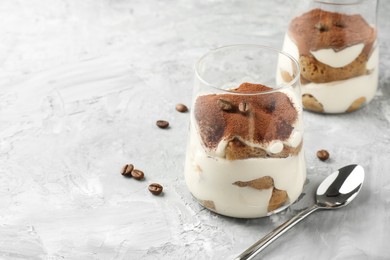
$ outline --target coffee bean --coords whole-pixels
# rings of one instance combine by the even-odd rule
[[[229,101],[219,98],[217,102],[220,108],[224,111],[229,111],[233,109],[233,106]]]
[[[320,150],[318,151],[317,152],[317,156],[320,160],[324,161],[328,159],[329,157],[329,152],[325,150]]]
[[[156,125],[160,128],[164,129],[168,127],[169,126],[169,122],[164,120],[158,120],[156,123]]]
[[[163,187],[159,184],[157,183],[154,183],[150,184],[148,188],[150,192],[154,195],[158,195],[163,191]]]
[[[321,32],[329,31],[328,30],[329,28],[325,25],[320,23],[316,23],[314,27]]]
[[[245,114],[249,111],[249,107],[248,103],[247,103],[243,101],[239,103],[239,107],[238,108],[241,113]]]
[[[133,176],[131,174],[132,170],[133,172],[134,166],[132,164],[127,164],[122,168],[122,172],[120,173],[124,176],[129,177]]]
[[[184,104],[177,104],[176,106],[176,110],[179,112],[183,113],[188,111],[187,105],[186,107]]]
[[[132,169],[131,175],[134,179],[138,180],[142,180],[144,177],[144,173],[140,170],[134,169],[133,171]]]

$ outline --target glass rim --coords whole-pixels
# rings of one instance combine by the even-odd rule
[[[338,6],[351,6],[360,4],[364,2],[366,1],[364,0],[350,0],[349,2],[345,3],[335,2],[335,0],[314,0],[314,2],[322,4]]]
[[[254,44],[235,44],[231,45],[227,45],[211,49],[199,58],[195,65],[195,74],[198,79],[205,85],[209,87],[213,88],[219,91],[227,93],[243,95],[254,95],[271,93],[279,91],[287,88],[292,86],[299,81],[300,77],[300,66],[297,60],[293,56],[286,52],[275,48],[264,45]],[[276,84],[276,87],[266,91],[262,91],[247,93],[242,93],[232,90],[227,89],[223,89],[222,86],[216,85],[218,84],[213,84],[209,82],[202,77],[199,72],[199,67],[201,62],[210,55],[219,51],[230,49],[239,48],[237,47],[244,48],[253,48],[267,50],[283,55],[290,59],[294,64],[297,70],[297,72],[294,78],[288,82],[285,82],[281,84]],[[262,84],[260,83],[254,83],[257,84]]]

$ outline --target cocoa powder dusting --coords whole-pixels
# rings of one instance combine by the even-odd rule
[[[292,20],[289,26],[289,34],[291,39],[297,44],[300,54],[300,55],[311,56],[310,51],[315,51],[321,49],[331,48],[338,51],[350,46],[361,43],[365,44],[363,52],[368,55],[376,38],[376,30],[367,23],[362,16],[357,14],[353,15],[348,15],[335,12],[330,12],[320,9],[314,9]]]
[[[217,94],[206,95],[198,97],[195,103],[195,118],[198,124],[201,137],[204,144],[207,148],[215,149],[221,140],[232,140],[238,136],[246,140],[257,143],[262,143],[269,142],[273,140],[286,140],[290,135],[293,129],[292,125],[297,119],[297,112],[290,99],[285,93],[278,92],[264,94],[252,95]],[[239,107],[241,102],[245,102],[251,109],[246,113],[240,113],[239,111],[227,112],[219,108],[218,101],[220,98],[229,100],[233,107]],[[260,84],[244,83],[232,91],[242,93],[257,93],[271,90],[272,89]]]
[[[203,142],[207,147],[214,148],[218,145],[224,134],[224,128],[226,123],[223,116],[223,112],[217,103],[218,97],[216,94],[211,94],[213,95],[199,97],[196,101],[195,108],[194,112],[196,120],[200,129],[200,134]]]

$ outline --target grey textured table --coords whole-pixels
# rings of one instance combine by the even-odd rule
[[[289,0],[269,1],[193,1],[55,0],[51,1],[25,0],[2,0],[0,6],[0,259],[230,259],[277,226],[313,202],[313,194],[319,182],[334,170],[351,163],[360,163],[366,170],[366,181],[360,195],[348,207],[335,211],[318,211],[266,249],[258,259],[390,259],[390,49],[390,1],[380,1],[378,21],[380,46],[380,87],[372,103],[357,112],[343,115],[321,115],[305,112],[305,149],[308,171],[308,179],[301,199],[290,208],[272,217],[248,220],[223,217],[205,210],[191,197],[184,183],[183,169],[187,139],[189,113],[178,113],[174,108],[176,103],[190,104],[193,84],[193,66],[196,60],[210,48],[237,43],[255,43],[281,47],[289,16]],[[122,177],[119,170],[126,163],[131,163],[145,172],[146,179],[140,182]],[[160,182],[165,188],[163,196],[152,196],[147,189],[149,182]],[[319,161],[314,154],[320,149],[328,149],[332,158],[325,162]],[[154,125],[157,119],[167,119],[171,125],[170,129],[160,130]]]

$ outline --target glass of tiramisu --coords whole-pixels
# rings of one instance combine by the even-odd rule
[[[202,205],[210,210],[223,215],[242,218],[253,218],[267,216],[280,211],[296,201],[302,191],[306,176],[306,171],[303,150],[303,135],[302,112],[298,62],[288,54],[268,47],[256,45],[233,45],[212,50],[201,58],[196,65],[195,72],[196,76],[191,114],[189,139],[185,167],[185,179],[190,192]]]
[[[376,23],[377,0],[301,0],[294,2],[293,14],[284,41],[283,50],[289,53],[298,60],[301,68],[302,100],[305,109],[320,113],[343,113],[355,111],[372,100],[376,92],[378,83],[378,65],[379,56]]]

